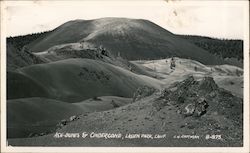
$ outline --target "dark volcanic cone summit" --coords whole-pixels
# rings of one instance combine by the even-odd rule
[[[53,46],[62,44],[79,42],[84,43],[91,43],[97,46],[102,46],[112,53],[114,55],[120,55],[125,58],[130,60],[143,59],[152,59],[166,57],[176,56],[186,58],[190,58],[201,62],[205,64],[221,64],[224,62],[215,56],[204,50],[175,35],[163,28],[149,21],[140,19],[114,18],[101,18],[103,19],[89,20],[76,20],[68,22],[60,26],[46,35],[37,39],[28,45],[32,52],[40,52],[48,49]]]

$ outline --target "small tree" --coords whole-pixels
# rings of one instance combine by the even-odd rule
[[[113,101],[115,100],[112,100],[111,103],[114,108],[116,108],[120,106]]]
[[[175,61],[173,57],[171,58],[170,69],[176,68],[175,67]]]
[[[236,70],[236,74],[237,76],[241,76],[242,74],[237,68]]]
[[[195,73],[198,69],[197,66],[194,67]]]
[[[97,101],[101,101],[102,99],[96,96],[95,96],[91,99]]]
[[[121,56],[119,51],[117,54],[117,58],[118,56],[120,59]]]

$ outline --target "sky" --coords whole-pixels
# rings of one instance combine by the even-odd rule
[[[26,34],[51,30],[70,20],[78,19],[82,19],[86,20],[107,17],[121,17],[141,19],[147,19],[176,34],[197,35],[207,36],[216,38],[237,39],[243,39],[244,35],[244,25],[246,14],[246,1],[215,1],[217,0],[205,1],[185,1],[177,0],[173,1],[169,0],[128,0],[130,1],[122,0],[108,0],[102,1],[94,0],[90,1],[86,0],[82,1],[41,1],[37,0],[35,1],[6,1],[4,4],[6,27],[7,36],[25,35]]]

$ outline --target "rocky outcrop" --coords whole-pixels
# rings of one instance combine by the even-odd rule
[[[163,108],[167,105],[174,105],[177,109],[177,113],[181,114],[185,117],[191,116],[196,117],[200,117],[208,112],[210,107],[216,112],[221,112],[221,114],[226,114],[231,115],[227,112],[222,112],[222,110],[231,107],[236,106],[235,102],[239,102],[243,101],[240,98],[233,96],[230,92],[218,87],[218,86],[215,82],[212,77],[205,77],[200,80],[195,80],[193,76],[189,76],[188,78],[181,82],[175,84],[169,88],[164,89],[160,92],[160,96],[158,98],[153,104],[158,111]],[[234,108],[238,111],[233,112],[239,116],[241,108]],[[240,107],[242,105],[236,105]]]
[[[77,120],[81,118],[80,117],[79,115],[74,115],[72,116],[68,119],[67,120],[65,119],[61,120],[56,126],[57,128],[61,128],[66,125],[69,124],[69,123]]]

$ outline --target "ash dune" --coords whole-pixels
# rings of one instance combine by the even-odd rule
[[[103,97],[99,97],[95,99],[89,99],[81,102],[75,103],[69,103],[51,99],[35,97],[31,98],[21,98],[7,101],[7,113],[8,111],[7,117],[8,125],[7,129],[9,138],[19,138],[31,136],[36,134],[36,136],[43,135],[54,132],[57,127],[58,123],[59,123],[63,120],[68,119],[73,116],[94,112],[104,111],[116,108],[117,107],[123,106],[132,102],[132,98],[127,98],[111,96],[105,96]]]
[[[93,98],[85,100],[81,102],[73,103],[72,104],[77,106],[82,109],[84,113],[98,112],[103,111],[104,111],[112,109],[126,105],[130,103],[132,103],[132,98],[128,98],[112,96],[102,96],[100,97],[96,97],[94,100]]]
[[[82,114],[82,110],[78,107],[69,103],[67,103],[55,100],[43,98],[35,97],[33,98],[23,98],[11,100],[7,100],[7,117],[8,123],[7,129],[9,138],[26,137],[32,133],[44,133],[51,132],[62,119],[68,118],[73,115]]]
[[[47,88],[35,80],[22,73],[14,72],[15,71],[10,71],[8,72],[7,73],[7,99],[12,99],[30,97],[50,97],[50,93],[48,92]]]
[[[109,96],[132,97],[134,92],[137,88],[141,86],[146,85],[159,89],[162,83],[160,81],[150,77],[135,74],[131,72],[120,67],[109,64],[99,61],[88,59],[68,59],[44,64],[39,64],[19,69],[18,68],[18,73],[23,74],[35,82],[40,84],[42,89],[46,89],[47,95],[42,95],[38,92],[30,91],[28,86],[22,86],[18,84],[19,82],[24,83],[22,77],[21,80],[16,80],[10,79],[9,88],[11,89],[11,93],[17,93],[22,96],[15,95],[9,97],[10,99],[17,98],[22,98],[31,96],[35,97],[39,96],[47,98],[55,99],[68,102],[78,102],[90,98],[97,96]],[[18,86],[18,89],[14,88]]]

